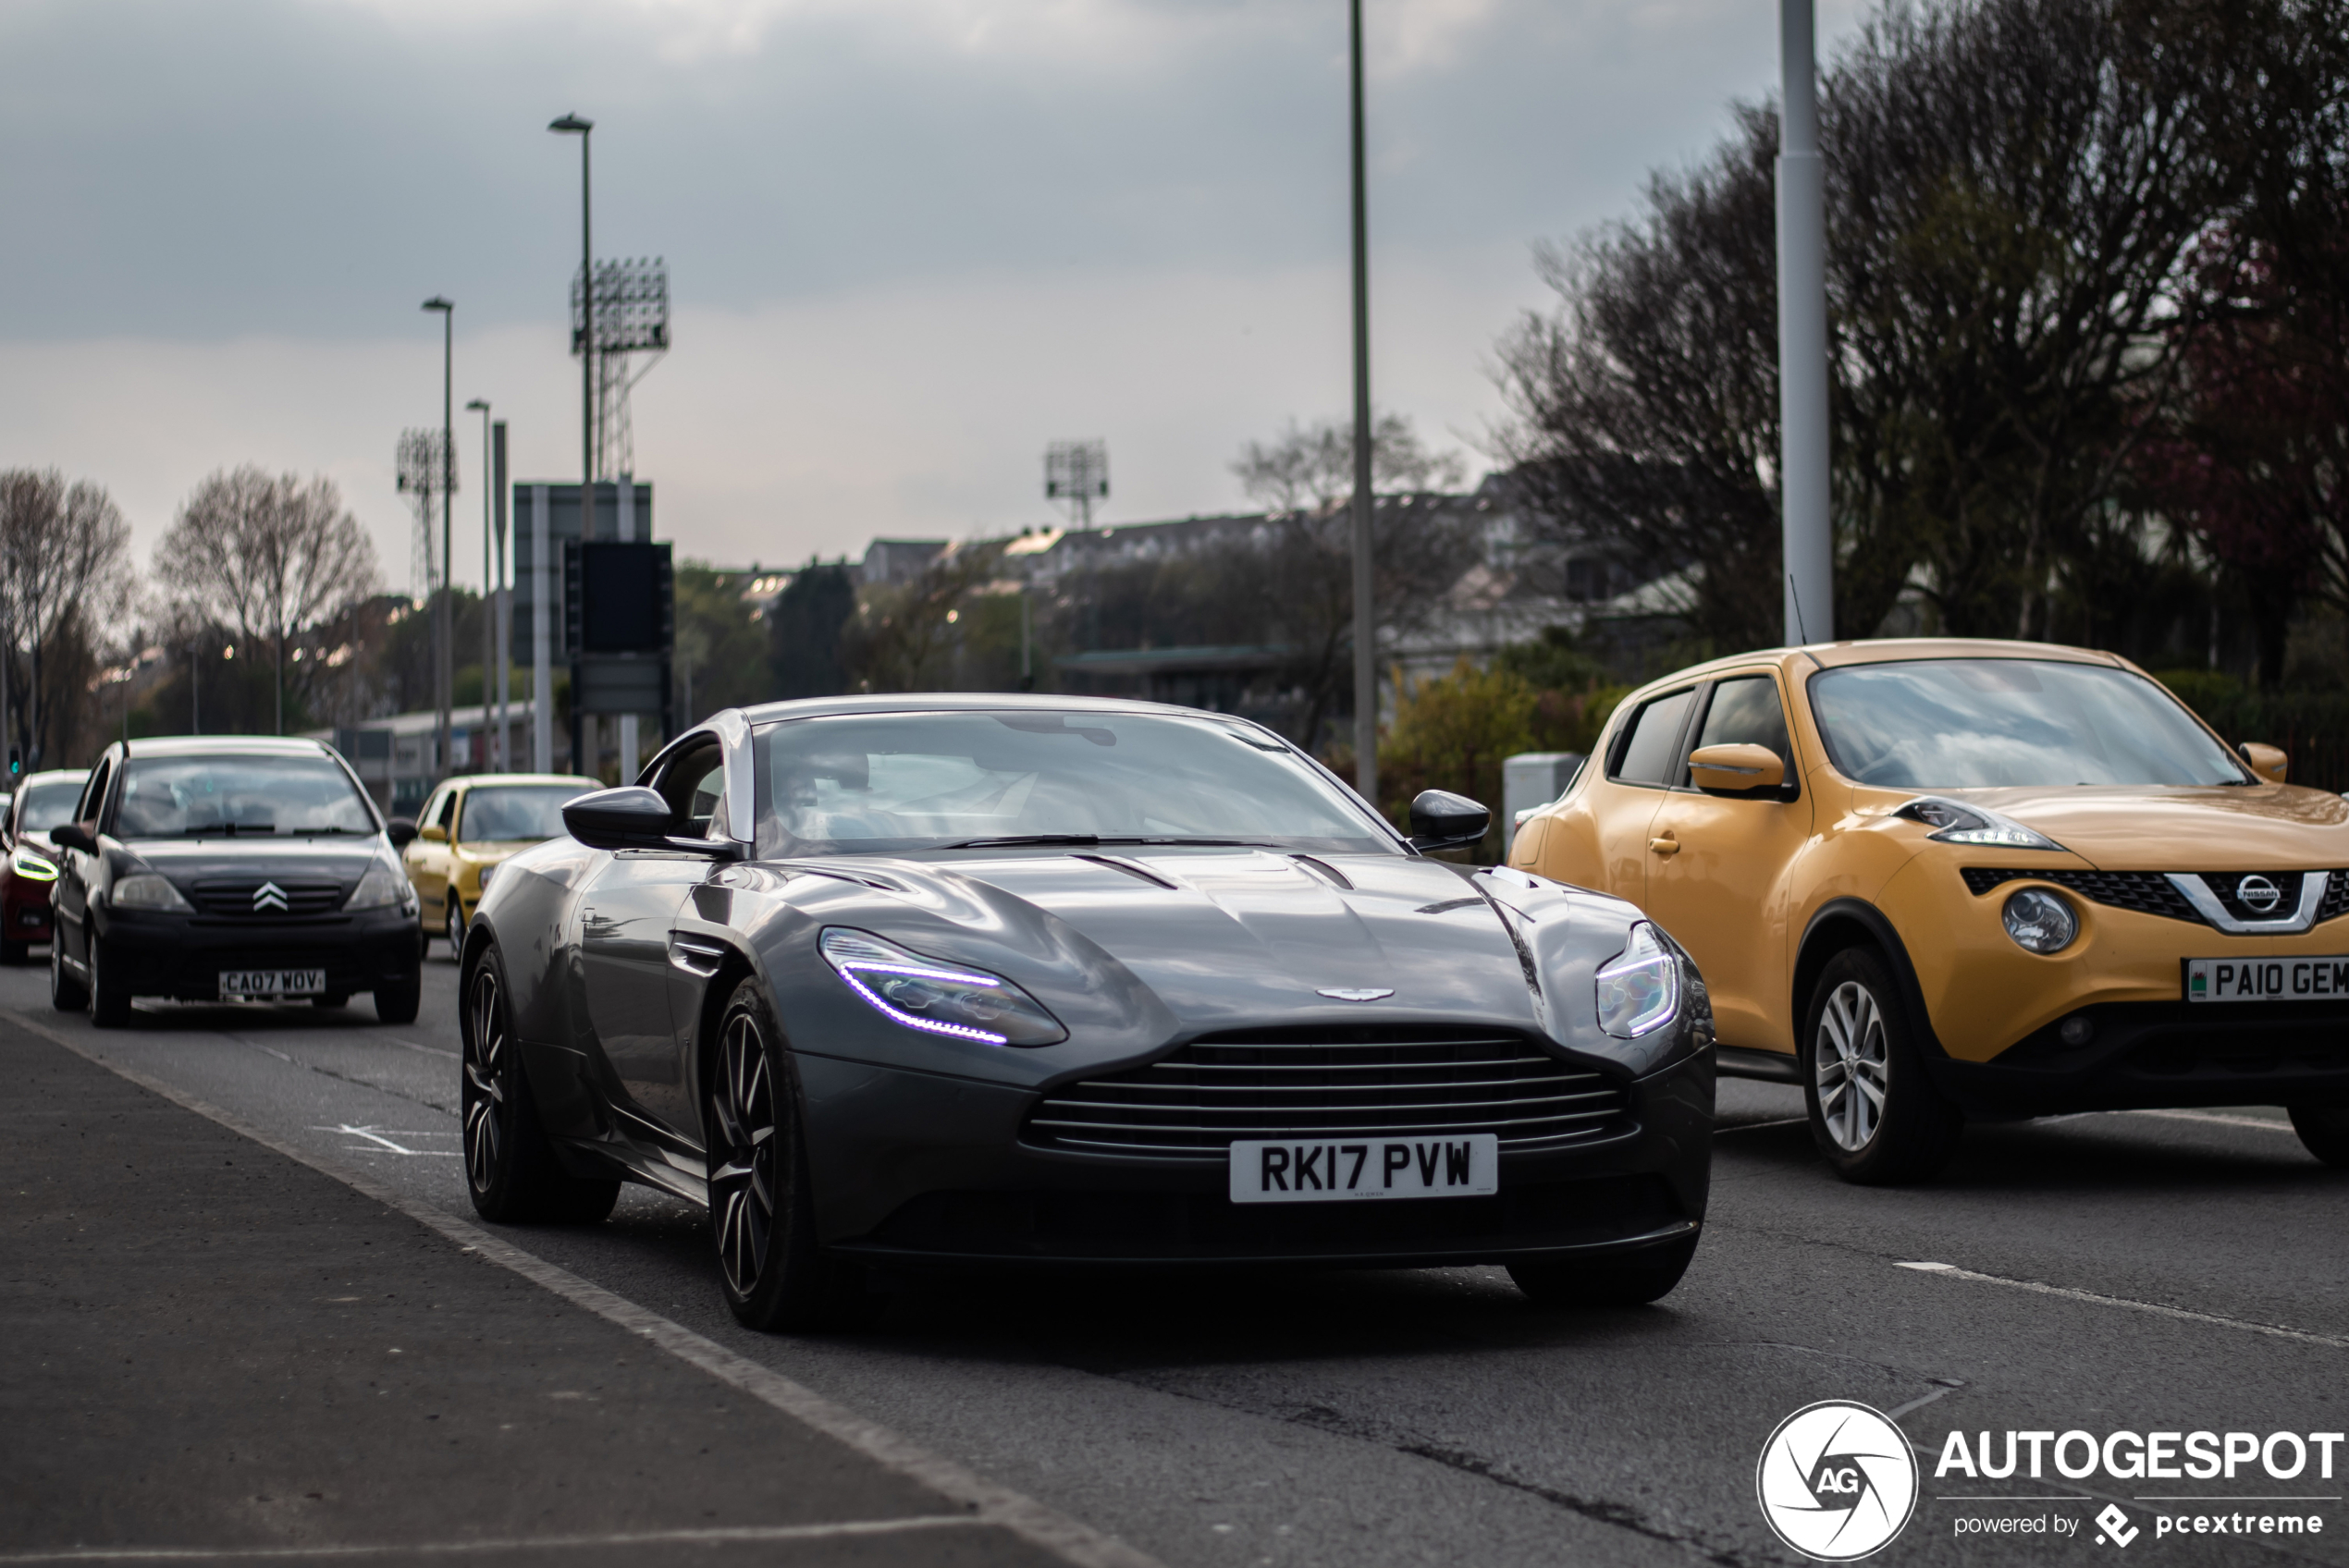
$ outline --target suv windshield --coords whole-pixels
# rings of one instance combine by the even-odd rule
[[[29,786],[24,790],[18,825],[19,832],[45,832],[68,820],[82,791],[83,780],[77,778],[44,782]]]
[[[326,756],[229,755],[130,759],[112,833],[120,838],[255,834],[373,834],[377,827],[364,800],[342,768]]]
[[[590,790],[586,786],[576,785],[478,786],[465,795],[458,827],[461,839],[469,842],[541,840],[559,836],[566,832],[560,811],[565,803]]]
[[[2247,773],[2166,691],[2143,677],[2107,666],[2010,659],[1951,659],[1894,662],[1837,668],[1813,677],[1808,690],[1826,746],[1839,772],[1862,784],[1906,789],[2095,785],[2242,785],[2253,782]]]
[[[852,716],[784,721],[757,734],[757,850],[761,855],[904,851],[1004,840],[1119,843],[1236,842],[1287,850],[1400,853],[1362,806],[1277,737],[1236,722],[1160,715],[1017,711]]]

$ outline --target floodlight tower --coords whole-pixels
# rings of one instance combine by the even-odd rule
[[[454,473],[444,447],[443,433],[438,430],[413,428],[402,432],[396,448],[397,489],[410,497],[417,514],[412,546],[410,597],[428,600],[441,583],[437,543],[446,525],[445,514],[438,531],[435,530],[436,496],[444,495],[443,485]]]
[[[583,353],[592,342],[591,365],[596,389],[593,467],[596,480],[613,480],[633,475],[633,434],[628,393],[670,349],[670,301],[665,260],[660,258],[611,259],[594,264],[593,331],[580,277],[574,276],[572,301],[573,350]],[[632,355],[649,356],[632,370]]]
[[[1075,526],[1081,531],[1090,527],[1094,501],[1109,496],[1109,473],[1105,440],[1058,441],[1049,444],[1045,460],[1045,497],[1067,504]]]

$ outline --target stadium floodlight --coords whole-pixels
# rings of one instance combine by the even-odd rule
[[[1055,441],[1047,446],[1045,498],[1067,504],[1077,529],[1089,528],[1094,500],[1106,498],[1110,492],[1106,442],[1098,439],[1087,441]]]

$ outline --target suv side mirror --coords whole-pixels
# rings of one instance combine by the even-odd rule
[[[88,853],[97,853],[98,847],[94,836],[84,823],[68,822],[58,825],[51,830],[50,837],[52,842],[59,848]]]
[[[1784,784],[1785,764],[1776,752],[1755,743],[1733,743],[1703,747],[1691,752],[1689,762],[1692,784],[1709,793],[1749,794],[1780,788]]]
[[[575,798],[561,808],[565,827],[572,837],[591,848],[614,851],[631,849],[670,849],[730,859],[740,855],[741,847],[728,840],[679,837],[670,832],[676,822],[669,802],[658,791],[642,785],[596,790]]]
[[[1422,790],[1412,802],[1409,813],[1412,846],[1423,853],[1465,847],[1482,840],[1489,828],[1491,815],[1486,806],[1457,794],[1439,790]]]
[[[413,819],[403,817],[393,817],[387,820],[385,827],[386,835],[390,846],[396,850],[403,849],[418,837],[418,827]]]
[[[2288,754],[2278,747],[2256,742],[2244,742],[2239,748],[2244,761],[2258,777],[2270,783],[2281,784],[2287,781]]]

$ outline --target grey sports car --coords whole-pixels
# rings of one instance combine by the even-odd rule
[[[739,1319],[759,1329],[814,1329],[856,1319],[890,1264],[1421,1267],[1498,1262],[1539,1303],[1645,1303],[1671,1290],[1692,1257],[1707,1198],[1715,1068],[1710,1011],[1688,956],[1629,903],[1503,868],[1476,873],[1427,856],[1482,837],[1485,808],[1435,790],[1420,796],[1406,839],[1324,768],[1266,728],[1228,716],[1121,700],[958,694],[812,700],[723,712],[666,747],[634,786],[583,796],[564,809],[570,833],[501,864],[461,949],[464,1157],[474,1206],[492,1221],[600,1220],[631,1180],[707,1205],[726,1297]]]

